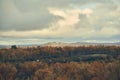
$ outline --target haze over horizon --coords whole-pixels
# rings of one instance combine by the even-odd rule
[[[113,43],[114,42],[120,42],[120,0],[0,0],[0,45],[3,44],[1,45],[9,44],[7,45],[16,44],[40,44],[50,42],[96,42],[100,43],[105,42],[103,43],[109,42]]]

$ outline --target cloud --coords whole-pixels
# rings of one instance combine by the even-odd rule
[[[13,37],[17,36],[22,37],[37,36],[35,37],[42,36],[48,36],[53,37],[51,36],[58,37],[56,36],[63,37],[63,35],[67,37],[75,36],[79,36],[78,34],[79,30],[81,32],[89,31],[85,28],[86,29],[82,28],[81,28],[78,30],[77,31],[75,25],[80,22],[79,14],[80,16],[80,14],[85,15],[89,15],[93,12],[92,11],[91,9],[87,9],[87,8],[83,10],[78,9],[66,10],[62,10],[55,8],[50,8],[48,9],[51,14],[55,16],[59,16],[62,18],[57,21],[52,23],[51,24],[49,28],[47,28],[40,30],[24,31],[9,31],[3,32],[2,31],[1,36],[15,36]],[[73,35],[69,34],[71,33],[75,34]]]
[[[103,35],[107,35],[106,36],[119,34],[119,30],[113,27],[106,27],[102,28],[102,29],[100,33]]]
[[[91,9],[87,9],[87,8],[83,10],[77,9],[67,10],[69,9],[65,10],[62,10],[54,8],[49,8],[49,12],[54,15],[57,16],[59,16],[63,18],[61,19],[56,22],[52,23],[52,27],[50,27],[52,31],[53,29],[55,33],[53,34],[59,34],[56,36],[62,36],[62,35],[70,37],[71,36],[75,36],[79,34],[76,32],[80,32],[76,30],[76,23],[77,25],[80,21],[80,20],[79,16],[82,14],[83,15],[88,15],[92,14],[93,11]],[[73,35],[69,34],[72,33],[73,33]],[[84,29],[80,28],[83,29],[81,31]]]
[[[20,0],[22,1],[14,0],[0,0],[0,13],[1,11],[0,16],[0,31],[16,30],[18,31],[33,30],[42,29],[48,27],[51,22],[52,22],[55,17],[48,13],[48,11],[46,7],[44,9],[40,8],[42,6],[38,6],[37,2],[35,2],[32,0],[34,5],[32,5],[32,2],[26,1]],[[37,3],[37,7],[36,5]]]
[[[11,30],[23,31],[28,30],[34,30],[41,29],[49,27],[49,26],[51,23],[52,22],[56,19],[57,21],[59,18],[60,17],[55,17],[48,12],[47,8],[50,7],[60,8],[64,9],[69,8],[73,8],[70,6],[71,4],[80,6],[85,4],[86,3],[90,2],[86,0],[57,0],[42,1],[44,0],[0,0],[0,13],[1,11],[0,16],[0,31],[6,30],[4,31]]]
[[[120,16],[119,11],[120,13],[120,8],[119,3],[120,5],[120,0],[51,0],[47,1],[39,0],[0,0],[0,37],[32,37],[50,37],[54,38],[58,37],[67,38],[73,39],[71,38],[92,39],[105,39],[106,37],[112,40],[113,39],[119,39],[117,38],[120,34],[119,29],[120,31],[120,23],[119,25],[120,20]],[[117,37],[115,37],[114,36],[118,36]]]

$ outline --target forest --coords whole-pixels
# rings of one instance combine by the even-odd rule
[[[1,49],[0,50],[0,80],[120,80],[120,46],[110,46],[98,45],[94,46],[90,45],[92,46],[86,46],[72,47],[68,46],[62,47],[52,47],[48,46],[42,47],[41,46],[33,47],[21,48],[23,47],[12,47],[8,49],[7,48]]]

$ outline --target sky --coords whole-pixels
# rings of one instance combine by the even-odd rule
[[[0,44],[39,44],[49,42],[120,42],[120,23],[119,25],[120,19],[120,0],[0,0]]]

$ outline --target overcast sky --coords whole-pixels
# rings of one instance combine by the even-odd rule
[[[0,44],[10,43],[11,44],[15,44],[19,42],[20,44],[28,42],[28,44],[32,42],[35,43],[39,42],[39,43],[56,41],[63,42],[79,42],[83,41],[92,42],[111,42],[120,41],[120,0],[0,0]]]

